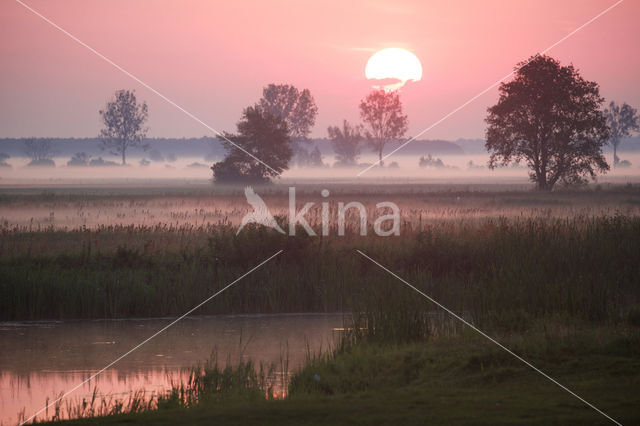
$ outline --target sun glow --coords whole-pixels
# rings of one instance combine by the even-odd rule
[[[412,53],[406,49],[398,48],[388,48],[379,51],[372,55],[366,64],[365,73],[366,78],[372,80],[379,80],[378,84],[372,87],[390,91],[400,89],[407,81],[419,81],[422,77],[422,66],[420,60]]]

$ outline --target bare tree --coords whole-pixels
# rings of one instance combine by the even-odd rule
[[[328,127],[328,133],[331,140],[332,147],[336,155],[337,165],[346,166],[355,165],[361,152],[361,143],[363,138],[361,125],[352,126],[347,120],[343,120],[342,128],[335,126]]]
[[[55,165],[51,159],[53,155],[52,144],[51,140],[43,138],[31,138],[24,140],[24,152],[31,160],[30,165]]]
[[[602,148],[610,134],[604,115],[600,109],[603,99],[600,95],[597,83],[584,80],[572,65],[564,66],[551,57],[537,55],[517,65],[514,79],[499,86],[500,95],[498,103],[488,109],[486,140],[485,146],[490,153],[489,168],[495,168],[498,163],[506,165],[510,162],[525,162],[531,170],[530,177],[540,190],[551,190],[558,181],[570,184],[585,182],[587,176],[595,179],[596,172],[605,172],[610,169],[602,153]]]
[[[624,102],[622,106],[618,106],[614,101],[610,101],[609,108],[604,110],[604,113],[611,131],[609,142],[612,146],[614,151],[614,166],[619,163],[619,159],[617,155],[617,149],[622,139],[631,136],[631,132],[640,130],[638,119],[637,110]]]
[[[98,111],[106,127],[100,131],[101,144],[100,145],[101,149],[108,149],[111,154],[121,156],[122,161],[122,165],[126,165],[126,152],[129,147],[141,147],[145,150],[148,146],[142,143],[148,130],[144,125],[148,117],[148,108],[146,102],[138,103],[135,95],[135,91],[123,90],[117,90],[112,100],[108,102],[105,109]]]
[[[393,91],[389,92],[382,90],[376,90],[371,93],[364,99],[360,102],[360,114],[362,119],[367,126],[366,131],[366,137],[369,144],[379,155],[379,163],[382,167],[382,155],[385,145],[389,142],[394,141],[400,138],[406,133],[408,126],[408,117],[403,114],[402,104],[398,93]]]

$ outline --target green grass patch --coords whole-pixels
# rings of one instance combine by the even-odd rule
[[[453,337],[433,339],[427,342],[400,345],[372,343],[345,344],[332,353],[314,356],[291,380],[289,396],[284,400],[271,400],[265,396],[248,398],[239,394],[225,399],[204,399],[188,408],[162,407],[158,410],[135,414],[76,420],[69,424],[238,424],[397,424],[524,425],[565,424],[586,425],[607,424],[608,420],[551,382],[486,340],[470,332]],[[539,334],[501,337],[502,341],[547,373],[623,424],[636,424],[640,418],[640,395],[635,390],[640,379],[640,338],[637,333],[609,328],[594,330],[568,330],[562,337]]]

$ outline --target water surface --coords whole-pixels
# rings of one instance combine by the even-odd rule
[[[289,374],[303,363],[308,351],[317,352],[333,344],[335,337],[333,329],[343,326],[342,314],[286,314],[282,315],[241,315],[185,318],[126,357],[69,396],[71,402],[89,398],[96,387],[101,395],[127,398],[131,391],[144,390],[146,395],[162,392],[185,377],[185,369],[205,360],[214,352],[222,365],[229,361],[234,365],[241,359],[250,358],[256,362],[275,363],[277,374],[283,374],[281,360],[288,360]],[[44,406],[47,398],[52,400],[79,384],[120,356],[171,322],[172,319],[138,319],[128,320],[0,323],[0,425],[17,424],[21,412],[27,418]]]

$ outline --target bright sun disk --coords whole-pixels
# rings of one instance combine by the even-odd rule
[[[399,48],[387,48],[377,52],[370,57],[366,65],[365,72],[366,79],[381,80],[397,80],[397,83],[379,85],[373,86],[376,88],[381,88],[388,91],[392,90],[396,90],[403,86],[407,81],[419,81],[422,77],[422,66],[420,60],[411,52],[405,49]]]

